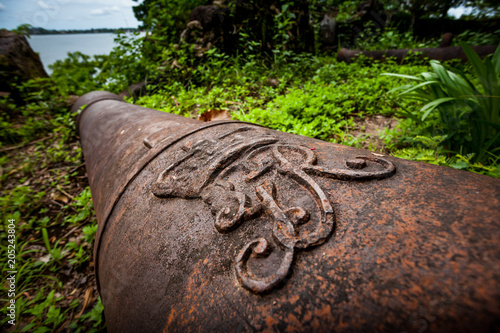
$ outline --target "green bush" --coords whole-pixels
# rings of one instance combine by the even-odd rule
[[[453,41],[453,45],[460,45],[460,43],[466,43],[470,45],[496,45],[500,44],[500,30],[497,30],[493,33],[484,33],[466,30],[455,37]]]
[[[400,49],[422,48],[429,47],[437,47],[438,43],[434,41],[417,40],[411,31],[401,32],[396,27],[390,27],[373,29],[374,22],[370,22],[361,33],[356,42],[357,44],[357,48],[361,50],[377,50]]]
[[[433,72],[425,72],[418,76],[411,76],[396,74],[387,74],[416,81],[417,85],[406,85],[393,90],[404,90],[400,95],[404,97],[425,103],[416,120],[422,123],[427,120],[429,134],[444,136],[443,144],[446,150],[463,155],[473,153],[472,161],[484,163],[491,158],[497,161],[500,148],[500,49],[499,47],[491,59],[486,58],[483,62],[479,57],[467,44],[462,45],[473,69],[473,76],[470,80],[464,73],[448,69],[437,61],[430,61]]]

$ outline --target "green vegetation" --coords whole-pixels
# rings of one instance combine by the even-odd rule
[[[483,61],[464,45],[471,62],[464,64],[455,62],[446,64],[410,57],[404,66],[391,61],[383,63],[360,57],[351,64],[337,62],[334,55],[296,53],[288,48],[287,30],[293,25],[294,15],[283,7],[274,22],[276,28],[270,52],[261,52],[261,41],[244,29],[238,30],[238,40],[246,46],[229,55],[213,47],[200,58],[191,44],[174,45],[178,40],[179,18],[186,17],[185,9],[193,7],[200,2],[184,0],[165,7],[151,6],[159,1],[151,0],[136,9],[152,32],[143,37],[118,34],[118,46],[108,55],[92,56],[76,53],[54,64],[51,78],[30,81],[19,87],[26,105],[17,105],[7,96],[1,97],[0,130],[0,201],[3,219],[0,229],[0,252],[7,253],[7,220],[16,220],[16,301],[17,331],[47,332],[68,330],[78,332],[102,331],[105,327],[102,316],[103,308],[97,294],[93,272],[92,249],[97,227],[80,147],[75,131],[74,114],[70,114],[66,100],[72,94],[80,95],[93,90],[108,90],[117,93],[134,83],[144,81],[148,83],[147,95],[127,102],[194,118],[210,110],[225,110],[234,119],[256,123],[278,130],[371,150],[380,153],[500,177],[499,153],[499,98],[500,52]],[[432,46],[438,44],[436,40],[419,40],[410,32],[401,32],[394,28],[381,29],[375,34],[370,34],[368,26],[361,45],[365,49]],[[359,1],[331,1],[332,5],[341,4],[339,12],[347,17],[353,14]],[[491,41],[499,36],[469,32],[462,39]],[[2,326],[8,321],[7,310],[4,306],[0,311]],[[6,273],[9,269],[5,264],[2,270],[2,292],[6,286]],[[9,300],[2,295],[3,304]]]
[[[0,117],[0,136],[2,144],[0,151],[0,168],[2,224],[0,228],[0,252],[6,256],[8,246],[7,237],[7,222],[11,219],[15,220],[16,250],[15,262],[16,278],[16,316],[17,330],[25,332],[52,332],[63,326],[70,327],[82,332],[99,331],[104,327],[101,319],[102,306],[96,295],[91,252],[97,225],[94,214],[80,147],[75,134],[74,115],[70,114],[56,87],[48,80],[29,81],[23,88],[27,105],[19,107],[4,99],[1,103],[5,110]],[[2,286],[7,286],[7,271],[14,270],[5,263],[2,268]],[[1,312],[1,327],[8,327],[7,309],[3,306]],[[7,294],[2,288],[2,304],[8,304]]]
[[[388,27],[384,29],[379,28],[375,29],[375,34],[372,30],[369,25],[361,34],[358,43],[358,47],[363,50],[375,50],[398,49],[423,48],[428,47],[438,47],[437,41],[420,41],[409,31],[402,33],[399,32],[396,28]]]
[[[457,74],[436,61],[431,61],[433,72],[425,72],[418,76],[393,75],[417,81],[417,85],[413,86],[407,85],[393,90],[407,89],[400,95],[426,103],[421,109],[422,115],[420,119],[409,113],[410,118],[414,119],[423,126],[428,137],[434,134],[440,135],[443,148],[451,152],[470,155],[472,161],[487,163],[492,156],[497,161],[500,148],[500,87],[499,83],[500,73],[500,49],[499,47],[491,60],[487,58],[483,62],[470,46],[463,44],[462,46],[474,70],[470,80],[464,73]],[[436,110],[438,114],[438,122],[424,122],[429,115]]]

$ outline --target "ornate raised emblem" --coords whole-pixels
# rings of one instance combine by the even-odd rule
[[[215,228],[223,234],[238,228],[244,221],[256,219],[265,214],[270,215],[273,221],[271,229],[274,242],[283,252],[278,261],[273,260],[271,265],[272,273],[265,275],[255,274],[248,264],[250,257],[259,258],[267,257],[274,251],[270,241],[264,238],[258,238],[245,245],[236,258],[236,277],[243,287],[255,293],[265,293],[280,285],[291,271],[294,257],[298,251],[323,244],[333,232],[335,220],[334,209],[321,187],[315,181],[312,176],[324,177],[347,180],[365,180],[386,178],[394,174],[395,166],[385,159],[374,157],[358,157],[346,162],[346,169],[326,169],[316,164],[316,155],[310,148],[280,142],[277,138],[258,128],[248,126],[229,131],[212,139],[202,139],[192,144],[188,143],[178,152],[174,162],[165,169],[154,183],[153,190],[154,195],[161,198],[175,197],[189,199],[201,199],[210,207],[215,219]],[[299,189],[304,193],[300,199],[288,198],[282,193],[294,193],[289,189]],[[368,163],[380,165],[376,171],[367,172],[362,170]],[[278,184],[289,190],[280,192]],[[287,207],[287,202],[295,205]]]

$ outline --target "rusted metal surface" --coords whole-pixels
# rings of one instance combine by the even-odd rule
[[[82,97],[75,107],[89,105],[80,117],[79,128],[99,227],[95,248],[95,267],[109,332],[224,332],[228,331],[353,332],[483,332],[498,331],[500,322],[500,180],[447,168],[372,154],[366,151],[279,132],[246,123],[232,121],[204,123],[124,103],[111,94],[95,92]]]
[[[410,51],[415,54],[416,53],[418,57],[443,61],[447,60],[458,59],[464,62],[468,60],[460,45],[455,47],[420,48],[418,49],[394,49],[378,51],[367,51],[351,50],[343,48],[337,53],[337,60],[349,63],[361,55],[378,60],[384,61],[388,58],[394,59],[397,63],[402,64]],[[494,53],[497,47],[496,45],[482,45],[478,46],[472,46],[473,50],[482,58],[490,54]]]

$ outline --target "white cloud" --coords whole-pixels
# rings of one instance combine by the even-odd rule
[[[61,0],[38,0],[37,2],[39,7],[43,9],[50,10],[59,10],[59,1]]]
[[[43,8],[44,9],[48,9],[51,7],[48,4],[43,1],[38,1],[37,3],[39,7]]]
[[[103,16],[112,14],[120,11],[119,7],[115,6],[111,7],[107,7],[99,9],[95,9],[90,12],[91,16]]]
[[[472,12],[472,8],[467,8],[463,6],[461,6],[456,8],[452,8],[448,11],[448,15],[453,16],[456,18],[460,18],[463,14],[467,15],[471,13]]]
[[[99,16],[109,14],[103,9],[96,9],[94,10],[93,10],[89,13],[93,16]]]
[[[85,5],[89,7],[106,6],[110,7],[113,6],[127,7],[136,6],[138,2],[134,2],[131,0],[58,0],[56,1],[62,4],[80,4]]]
[[[1,2],[0,5],[0,10],[6,10],[6,8]]]
[[[131,2],[130,0],[122,0],[121,2],[121,6],[125,8],[130,8],[132,4],[132,6],[136,6],[139,4],[135,2]]]

